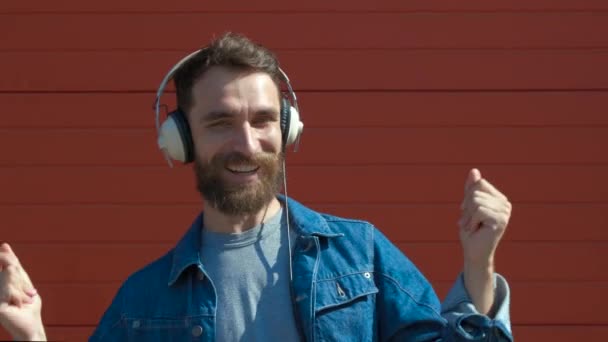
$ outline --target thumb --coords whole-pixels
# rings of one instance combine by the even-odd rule
[[[14,254],[9,244],[5,242],[5,243],[0,244],[0,252],[4,252]]]
[[[481,174],[481,173],[478,169],[474,168],[469,171],[466,182],[465,183],[465,190],[469,188],[469,187],[477,182],[482,179]]]
[[[1,243],[0,246],[0,271],[3,271],[8,265],[18,263],[18,260],[15,255],[8,243]]]

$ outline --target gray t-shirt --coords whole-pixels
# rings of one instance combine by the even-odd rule
[[[203,228],[201,258],[203,265],[217,292],[216,341],[299,341],[290,293],[289,256],[287,226],[282,209],[277,214],[260,225],[241,233],[233,234],[212,232]]]

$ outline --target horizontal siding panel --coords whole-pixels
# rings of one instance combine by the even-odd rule
[[[289,194],[305,202],[330,203],[360,203],[461,202],[463,185],[470,166],[480,167],[482,174],[492,182],[515,202],[608,202],[608,185],[604,180],[608,170],[608,166],[514,165],[487,166],[477,164],[468,166],[441,165],[433,166],[410,165],[404,166],[288,166]],[[0,204],[98,203],[200,203],[200,197],[195,190],[194,179],[190,167],[171,168],[163,167],[0,167]]]
[[[608,317],[602,313],[605,306],[608,302],[608,298],[605,294],[608,289],[608,283],[539,283],[532,283],[512,284],[512,306],[511,315],[513,323],[528,324],[574,324],[607,325]]]
[[[608,91],[589,91],[583,92],[551,91],[545,92],[304,92],[298,93],[299,104],[303,120],[307,129],[311,127],[395,127],[448,126],[452,127],[471,126],[483,127],[492,126],[588,126],[595,125],[608,126],[608,117],[605,110],[608,106]],[[28,127],[63,128],[152,128],[154,116],[151,107],[155,94],[118,93],[0,93],[0,100],[6,114],[0,124],[0,128]],[[162,97],[163,102],[174,108],[174,93]]]
[[[10,205],[0,206],[0,215],[3,219],[2,239],[11,243],[52,242],[125,242],[129,243],[146,242],[171,242],[179,239],[201,209],[201,204],[183,205]],[[309,203],[316,210],[344,217],[363,219],[373,223],[394,241],[458,241],[456,221],[461,213],[455,202],[444,204],[356,204],[334,205]],[[608,204],[533,204],[515,203],[513,215],[510,222],[508,232],[503,238],[507,241],[608,241]]]
[[[608,144],[608,127],[596,128],[419,128],[307,128],[298,152],[288,156],[291,165],[321,164],[330,165],[408,164],[412,163],[435,164],[470,164],[474,163],[491,164],[545,164],[608,163],[608,155],[605,151]],[[23,129],[0,130],[0,165],[158,165],[165,161],[156,146],[156,132],[152,129],[60,129],[55,130]]]
[[[604,325],[592,326],[594,325],[533,325],[519,326],[515,325],[513,328],[514,338],[518,341],[540,341],[563,342],[581,341],[590,342],[603,342],[608,340],[608,326]]]
[[[33,278],[40,282],[98,282],[121,281],[138,268],[163,255],[174,245],[173,243],[155,244],[40,244],[13,244],[14,249]],[[519,281],[608,281],[608,275],[604,271],[608,266],[608,242],[517,242],[507,241],[500,245],[497,255],[497,271],[508,275],[510,280]],[[419,268],[430,280],[447,281],[453,279],[462,268],[462,260],[460,242],[420,242],[406,243],[402,242],[396,244]]]
[[[81,283],[102,283],[122,281],[135,271],[162,256],[173,247],[176,243],[154,244],[82,244],[29,244],[25,245],[17,244],[10,244],[33,280],[41,283],[45,282],[58,283],[68,282]],[[84,225],[81,229],[88,229]]]
[[[499,246],[496,256],[496,271],[506,275],[513,281],[552,281],[556,282],[565,281],[608,281],[608,275],[604,271],[608,266],[608,242],[504,242]],[[461,248],[459,243],[450,242],[442,243],[398,243],[397,245],[420,269],[429,279],[443,281],[450,280],[455,276],[454,272],[460,271],[462,266]]]
[[[242,11],[255,12],[278,11],[276,12],[306,11],[352,12],[385,11],[476,11],[508,11],[519,10],[523,11],[586,10],[608,10],[608,4],[602,0],[583,0],[575,2],[567,0],[539,0],[532,2],[524,0],[514,0],[507,3],[497,3],[480,0],[474,0],[463,2],[456,2],[448,0],[434,1],[415,0],[406,2],[398,0],[384,0],[373,2],[357,0],[357,1],[340,0],[328,2],[321,0],[311,0],[303,2],[289,2],[277,0],[268,0],[252,2],[243,0],[230,2],[202,2],[195,0],[187,0],[176,2],[165,2],[157,0],[148,1],[140,0],[125,2],[118,0],[112,0],[101,2],[84,2],[76,0],[55,0],[52,5],[43,0],[35,0],[26,2],[2,2],[0,6],[0,13],[21,12],[114,12],[119,11],[134,12],[168,12],[172,11],[189,12],[237,12]]]
[[[210,38],[227,31],[240,32],[270,48],[291,49],[396,48],[579,48],[608,46],[608,12],[538,13],[495,13],[260,13],[186,13],[160,14],[154,13],[130,14],[40,14],[4,15],[0,21],[0,32],[12,32],[3,41],[2,50],[79,49],[169,49],[190,50],[205,45]],[[202,32],[202,35],[188,35],[183,32]],[[180,25],[158,25],[176,21]],[[277,30],[277,27],[290,27],[286,30]]]
[[[282,64],[292,79],[296,90],[477,90],[482,89],[509,90],[608,89],[608,68],[597,68],[608,63],[608,49],[592,50],[335,50],[278,51]],[[61,51],[57,52],[0,52],[0,72],[4,75],[0,82],[0,92],[49,91],[154,91],[166,72],[184,53],[153,51],[98,51],[76,52]]]
[[[516,326],[520,324],[555,325],[576,325],[581,324],[608,325],[608,317],[602,313],[608,302],[608,297],[603,295],[608,288],[608,283],[537,283],[511,282],[512,295],[511,312],[512,323]],[[44,304],[43,317],[47,325],[96,325],[104,311],[110,303],[116,292],[119,284],[56,284],[48,285],[40,284],[38,288],[43,297]],[[443,297],[452,282],[435,283],[438,294]],[[589,305],[590,301],[597,305]]]

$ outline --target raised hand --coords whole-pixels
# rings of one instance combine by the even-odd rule
[[[18,259],[8,244],[4,243],[0,245],[0,324],[17,340],[46,340],[41,317],[41,310],[42,302],[40,297],[35,290],[29,277],[21,265]]]
[[[489,261],[493,261],[494,253],[498,244],[506,229],[511,215],[512,206],[505,195],[500,192],[490,183],[481,177],[480,171],[476,169],[472,169],[469,173],[465,185],[464,199],[461,206],[462,214],[459,224],[460,228],[460,236],[465,254],[465,261],[477,263],[485,263]]]
[[[496,249],[507,227],[511,214],[512,206],[507,197],[486,180],[482,178],[480,171],[476,169],[471,169],[468,175],[465,185],[464,199],[461,206],[462,213],[458,223],[460,228],[459,234],[463,248],[465,285],[478,311],[485,313],[489,312],[493,301],[493,290],[494,258]]]

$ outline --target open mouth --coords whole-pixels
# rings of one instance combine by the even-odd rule
[[[233,173],[240,174],[245,174],[252,173],[256,172],[259,168],[259,166],[257,165],[232,165],[230,166],[226,166],[227,170]]]

